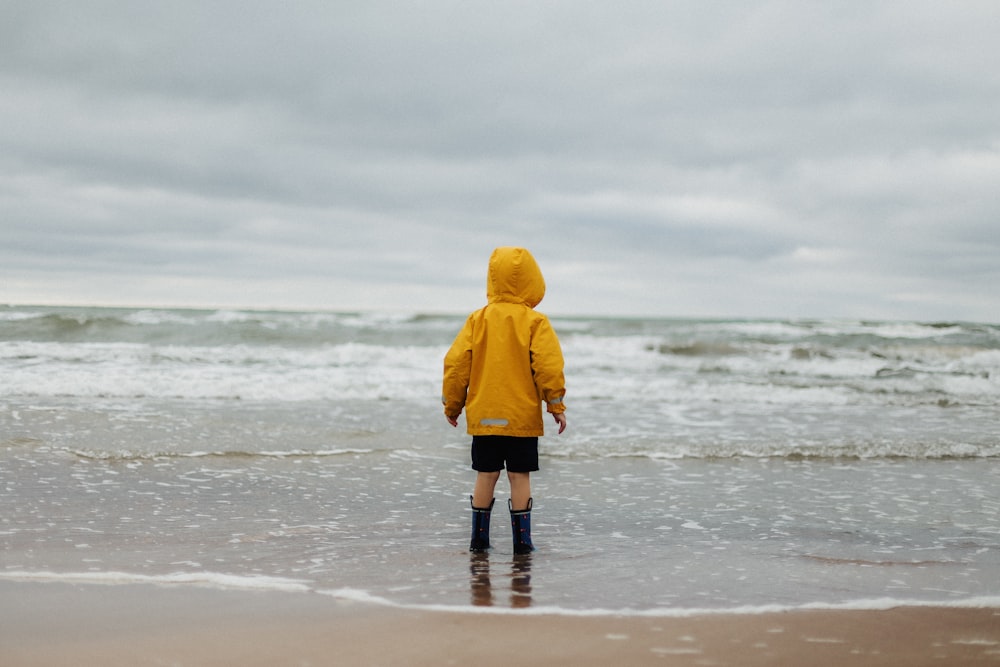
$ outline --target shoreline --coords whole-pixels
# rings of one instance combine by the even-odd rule
[[[812,667],[851,665],[1000,665],[1000,607],[905,606],[872,610],[801,610],[752,613],[720,613],[686,616],[563,615],[540,613],[478,613],[393,607],[340,599],[323,594],[215,589],[195,586],[144,584],[90,584],[0,581],[0,663],[23,667],[67,665],[328,665],[396,665],[433,666],[476,663],[482,665],[605,665],[609,664],[742,665],[808,664]]]

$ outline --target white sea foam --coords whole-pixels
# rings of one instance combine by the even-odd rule
[[[999,449],[993,435],[1000,410],[1000,329],[994,326],[826,321],[687,321],[566,318],[562,341],[566,360],[567,402],[574,425],[564,439],[580,454],[664,458],[716,456],[994,456]],[[351,401],[396,408],[404,401],[431,413],[440,395],[441,358],[463,318],[395,313],[355,314],[350,313],[36,308],[0,310],[0,399],[37,400],[119,401],[128,411],[144,410],[151,401],[237,401],[286,406],[316,402],[339,405]],[[92,451],[117,451],[106,439]],[[315,453],[327,446],[287,448]],[[212,456],[213,450],[200,445],[197,455]],[[281,457],[285,447],[265,448]]]
[[[4,367],[4,395],[19,396],[238,398],[253,400],[294,401],[321,398],[352,398],[377,399],[392,396],[414,397],[440,394],[437,376],[443,351],[435,348],[386,346],[352,343],[309,349],[239,345],[223,346],[153,346],[137,343],[67,343],[1,342],[0,347],[0,367]]]
[[[4,311],[0,310],[0,322],[17,322],[39,318],[45,315],[42,313],[32,312]]]
[[[198,320],[192,316],[180,313],[176,311],[146,309],[129,313],[122,318],[124,322],[136,325],[158,325],[166,323],[177,324],[196,325]]]
[[[686,398],[792,405],[866,400],[875,403],[894,397],[1000,404],[1000,350],[927,342],[918,346],[893,344],[878,349],[826,341],[820,346],[788,340],[774,342],[724,337],[727,329],[745,335],[758,327],[751,325],[702,325],[701,339],[658,335],[595,335],[577,332],[563,338],[568,373],[575,396],[673,402]],[[376,342],[380,332],[399,318],[365,319],[377,329],[370,340],[350,340],[334,343],[324,337],[301,339],[301,320],[289,329],[287,344],[279,337],[264,344],[239,342],[240,335],[205,346],[141,340],[141,335],[130,332],[128,341],[41,341],[30,338],[0,342],[0,357],[7,395],[225,398],[291,401],[320,397],[386,398],[436,395],[445,338],[436,345],[406,345],[397,340]],[[171,312],[138,311],[124,318],[137,323],[183,320],[189,316]],[[248,320],[249,313],[215,313],[214,318]],[[786,323],[781,329],[800,330]],[[448,320],[433,320],[439,326]]]
[[[369,454],[376,450],[361,448],[347,448],[308,450],[302,449],[263,451],[193,451],[189,452],[167,451],[139,451],[121,450],[116,451],[102,450],[88,450],[73,448],[65,451],[84,459],[101,460],[151,460],[169,458],[222,458],[245,457],[279,458],[313,457],[333,457],[357,454]]]
[[[122,572],[65,572],[61,573],[48,571],[0,571],[0,579],[12,581],[29,582],[117,585],[134,584],[183,585],[228,589],[293,592],[305,592],[311,590],[306,581],[286,578],[253,575],[247,576],[208,572],[190,573],[174,573],[159,575],[146,575]]]
[[[400,603],[356,588],[318,589],[317,593],[347,601],[406,609],[459,613],[542,616],[547,615],[582,617],[601,617],[605,616],[628,617],[685,618],[713,615],[757,615],[817,610],[840,611],[884,611],[899,608],[928,607],[956,608],[961,609],[1000,608],[1000,596],[981,596],[948,601],[909,600],[890,598],[864,599],[837,603],[815,602],[791,605],[770,604],[764,605],[745,605],[729,607],[697,607],[644,609],[614,608],[571,609],[557,606],[536,606],[521,608],[513,608],[494,606]]]
[[[714,615],[756,615],[818,610],[837,611],[883,611],[900,608],[931,607],[962,609],[1000,609],[1000,596],[979,596],[948,600],[913,600],[884,597],[832,603],[818,602],[785,605],[779,604],[745,605],[726,607],[661,607],[649,609],[621,608],[597,608],[575,609],[551,605],[514,608],[457,604],[429,604],[400,602],[357,588],[314,589],[307,580],[262,576],[244,576],[210,572],[149,575],[119,572],[0,571],[0,580],[16,582],[63,583],[89,585],[122,585],[141,584],[167,586],[192,586],[231,590],[249,590],[300,593],[313,592],[344,601],[403,609],[442,612],[507,615],[591,617],[613,616],[620,617],[684,618]]]

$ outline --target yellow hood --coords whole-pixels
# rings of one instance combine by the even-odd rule
[[[487,297],[489,303],[502,302],[523,304],[533,308],[539,304],[545,295],[545,282],[538,264],[527,249],[516,247],[499,247],[494,250],[489,261],[487,284]]]

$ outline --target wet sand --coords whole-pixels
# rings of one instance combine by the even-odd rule
[[[0,664],[14,667],[88,665],[107,667],[149,665],[241,665],[245,666],[312,665],[597,665],[806,665],[810,667],[882,665],[1000,665],[1000,608],[903,607],[884,611],[802,611],[761,614],[724,614],[683,618],[616,616],[581,617],[532,614],[459,613],[400,609],[339,600],[321,594],[238,591],[182,586],[128,585],[83,585],[0,581]]]

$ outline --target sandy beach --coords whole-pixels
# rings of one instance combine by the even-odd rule
[[[127,666],[148,665],[466,665],[805,665],[813,667],[848,665],[1000,665],[1000,609],[904,607],[882,611],[804,611],[764,614],[722,614],[686,618],[504,614],[423,611],[349,602],[314,593],[246,592],[183,586],[125,585],[77,585],[61,583],[3,582],[0,586],[0,664],[20,667],[75,665]]]

